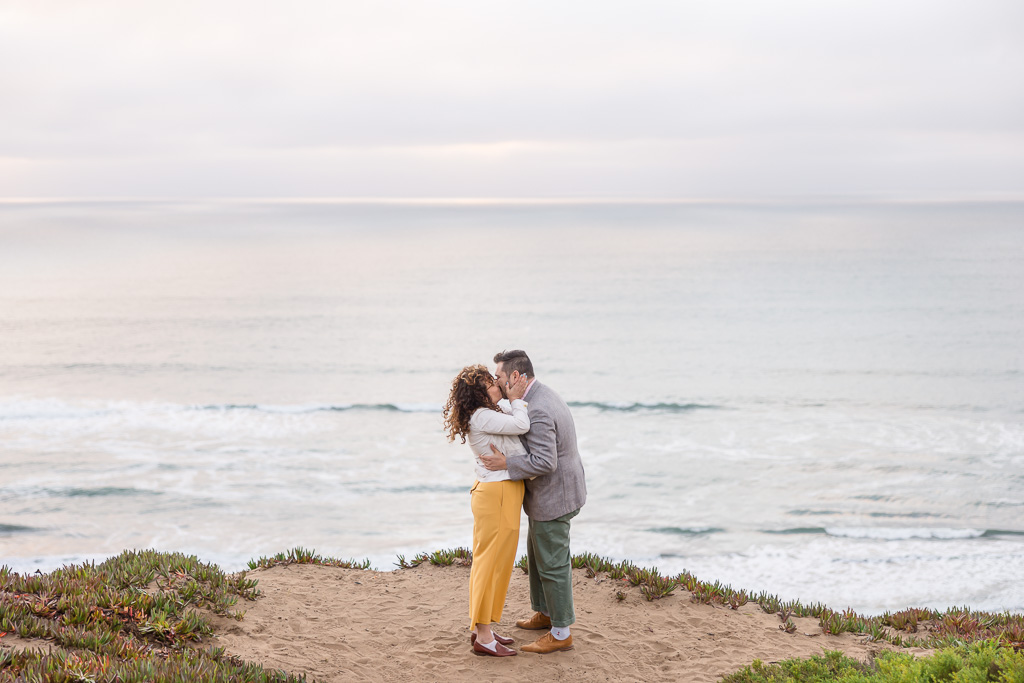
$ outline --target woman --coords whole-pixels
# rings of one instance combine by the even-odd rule
[[[515,656],[518,652],[507,647],[514,641],[494,633],[490,624],[500,621],[517,549],[524,488],[523,482],[510,480],[508,471],[488,471],[479,459],[480,454],[489,454],[492,443],[506,455],[526,453],[517,436],[527,432],[530,426],[526,402],[522,400],[529,379],[523,376],[507,390],[512,412],[506,413],[497,405],[503,394],[485,365],[474,365],[463,369],[453,381],[449,398],[444,410],[445,425],[449,442],[460,436],[463,444],[468,441],[476,461],[475,473],[477,480],[471,490],[471,504],[474,517],[473,554],[470,582],[470,611],[471,643],[476,654],[491,656]]]

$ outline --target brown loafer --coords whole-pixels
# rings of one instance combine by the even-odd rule
[[[495,650],[492,651],[478,642],[473,641],[473,650],[476,655],[481,656],[489,656],[502,657],[515,656],[519,653],[517,651],[506,647],[499,642],[495,641]]]
[[[492,634],[497,642],[503,645],[511,645],[515,642],[513,638],[503,637],[497,634],[492,632]],[[477,633],[470,633],[470,640],[471,644],[475,644],[477,637]]]
[[[521,651],[542,654],[546,654],[554,652],[573,649],[573,640],[571,635],[564,640],[557,640],[550,632],[532,643],[522,646]]]
[[[551,627],[550,617],[540,612],[535,612],[530,618],[519,620],[515,623],[517,627],[527,630],[537,630]]]

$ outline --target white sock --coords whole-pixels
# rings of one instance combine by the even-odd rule
[[[550,632],[555,639],[560,640],[564,640],[570,636],[570,629],[567,625],[567,627],[552,627]]]
[[[481,641],[479,635],[476,642],[491,651],[496,652],[497,641],[493,640],[487,643]]]
[[[548,612],[544,611],[541,611],[539,612],[545,616],[550,618],[550,614]]]

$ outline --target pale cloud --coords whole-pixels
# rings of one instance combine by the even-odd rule
[[[1017,2],[639,2],[633,3],[327,2],[187,2],[164,4],[108,1],[5,3],[0,14],[0,195],[293,196],[734,196],[756,194],[1011,194],[1024,192],[1024,11]]]

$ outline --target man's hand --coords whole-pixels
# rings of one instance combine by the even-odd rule
[[[483,463],[486,469],[493,471],[503,470],[507,468],[507,461],[505,455],[495,446],[491,443],[490,447],[492,452],[491,455],[479,455],[480,459]]]

